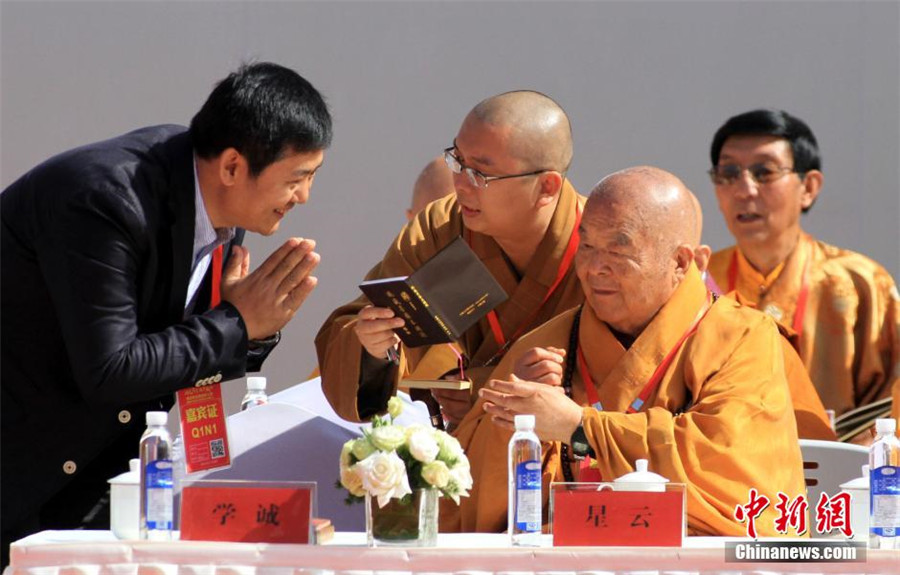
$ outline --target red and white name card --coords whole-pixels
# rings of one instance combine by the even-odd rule
[[[185,486],[182,492],[180,532],[183,540],[286,543],[307,544],[314,541],[311,535],[312,503],[315,496],[315,484],[307,482],[286,486],[282,483],[231,481],[198,481]]]
[[[206,386],[181,389],[177,394],[186,469],[187,474],[208,470],[229,467],[231,463],[225,416],[220,384],[214,384]]]
[[[684,489],[682,485],[669,485],[667,491],[659,492],[633,491],[615,491],[601,484],[554,484],[551,488],[553,546],[681,546],[684,530]]]

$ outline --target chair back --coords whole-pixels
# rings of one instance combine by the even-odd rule
[[[814,515],[816,506],[823,491],[830,497],[840,493],[840,485],[855,478],[859,477],[861,466],[868,463],[868,449],[862,446],[834,441],[799,439],[802,456],[810,514]]]

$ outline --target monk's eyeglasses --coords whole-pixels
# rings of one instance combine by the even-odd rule
[[[789,173],[797,173],[803,175],[792,167],[781,167],[771,163],[756,163],[745,168],[736,164],[732,164],[715,166],[707,171],[714,185],[727,186],[733,185],[741,178],[744,171],[748,172],[753,181],[757,184],[761,185],[773,183]]]
[[[490,182],[500,180],[533,176],[549,171],[550,170],[538,170],[526,173],[500,176],[494,176],[486,175],[478,170],[464,165],[455,154],[455,145],[444,150],[444,159],[449,169],[455,174],[465,173],[471,185],[476,188],[486,188]]]

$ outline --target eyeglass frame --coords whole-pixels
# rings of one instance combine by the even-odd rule
[[[542,169],[527,173],[497,176],[489,176],[478,170],[465,165],[457,156],[452,153],[456,148],[455,141],[453,146],[444,149],[443,153],[445,163],[452,173],[457,174],[465,173],[471,185],[478,189],[486,189],[490,182],[494,181],[525,177],[537,175],[556,170]],[[484,185],[479,185],[476,180],[476,177],[480,177],[484,181]],[[458,171],[451,165],[451,161],[460,167]]]
[[[735,185],[745,172],[749,174],[753,182],[759,185],[765,185],[773,183],[790,173],[795,173],[802,177],[807,173],[796,170],[794,166],[788,167],[780,167],[776,170],[766,171],[777,176],[770,180],[762,182],[752,170],[765,167],[765,163],[755,163],[745,167],[734,164],[727,164],[730,166],[739,167],[739,172],[730,181],[720,182],[715,181],[718,179],[717,170],[720,166],[714,166],[706,171],[714,185],[728,186]]]

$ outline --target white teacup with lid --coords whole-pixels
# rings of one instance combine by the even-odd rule
[[[664,492],[669,479],[648,471],[648,460],[644,459],[639,459],[635,461],[636,471],[624,475],[618,478],[613,481],[615,490],[624,491],[633,491]]]
[[[140,459],[135,458],[129,461],[129,470],[107,481],[111,485],[110,508],[110,520],[111,530],[118,539],[139,539],[140,507]]]
[[[855,539],[859,539],[865,541],[869,533],[870,491],[870,466],[867,464],[861,466],[862,472],[862,476],[853,479],[840,485],[842,492],[850,494],[851,500],[849,512],[850,514],[850,525]]]

